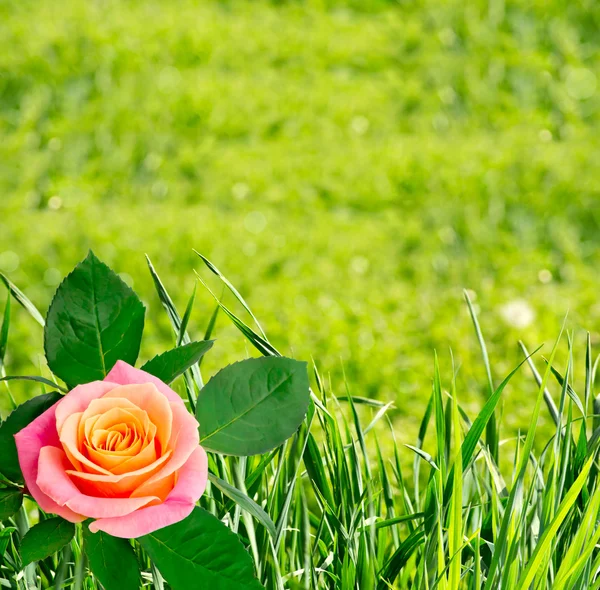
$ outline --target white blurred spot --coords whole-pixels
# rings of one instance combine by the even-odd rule
[[[48,201],[48,207],[53,210],[57,210],[61,208],[63,204],[62,198],[56,195],[51,197]]]
[[[438,94],[442,102],[446,105],[450,105],[454,103],[456,99],[456,93],[452,87],[447,86],[439,90]]]
[[[58,269],[54,268],[48,268],[44,274],[44,283],[51,287],[59,285],[61,281],[62,277],[61,273]]]
[[[153,183],[151,189],[152,196],[158,199],[162,199],[166,197],[168,193],[168,185],[164,182],[159,180]]]
[[[567,93],[572,97],[579,100],[583,100],[589,98],[595,93],[597,85],[596,75],[590,70],[586,68],[570,68],[567,74],[566,80],[565,82]]]
[[[11,251],[6,251],[0,254],[0,269],[6,272],[12,272],[16,270],[19,266],[20,262],[20,258],[15,252]]]
[[[247,231],[254,234],[258,234],[262,232],[265,228],[267,224],[267,220],[263,213],[259,211],[252,211],[246,215],[244,221],[244,225]]]
[[[456,233],[451,226],[444,226],[438,231],[438,235],[442,242],[448,245],[453,244],[456,240]]]
[[[163,160],[161,156],[151,151],[146,157],[144,161],[144,167],[149,171],[154,171],[158,169],[161,165]]]
[[[358,338],[358,342],[361,348],[368,350],[372,349],[375,343],[373,333],[369,330],[362,330],[359,334]]]
[[[351,124],[350,126],[352,131],[358,135],[364,135],[368,131],[370,124],[369,120],[363,116],[356,116],[351,120]]]
[[[553,276],[550,270],[546,269],[541,269],[538,274],[538,278],[541,283],[546,284],[552,281],[553,277]]]
[[[507,303],[501,307],[500,311],[502,316],[506,323],[516,328],[524,328],[530,325],[535,320],[535,312],[531,306],[527,301],[521,299],[517,299]]]
[[[182,77],[180,71],[176,67],[168,66],[163,68],[159,74],[157,83],[160,90],[166,91],[174,88],[179,85]]]
[[[243,252],[246,256],[251,257],[255,255],[257,250],[257,245],[253,242],[249,242],[245,243],[242,249]]]
[[[471,302],[474,303],[477,299],[477,293],[473,290],[469,289],[465,289],[466,293],[468,296]]]
[[[445,47],[449,47],[453,46],[456,40],[456,35],[454,31],[450,28],[443,28],[438,34],[439,39]]]
[[[545,143],[551,142],[553,138],[552,132],[550,130],[546,129],[542,129],[539,133],[538,135],[540,140],[541,141]]]
[[[235,198],[239,200],[243,200],[248,197],[250,193],[250,189],[248,185],[242,182],[238,182],[233,185],[232,189],[232,193]]]
[[[369,261],[366,257],[362,256],[356,256],[351,259],[350,267],[351,271],[356,274],[361,275],[365,274],[368,270],[370,265]]]
[[[52,151],[56,152],[60,150],[62,146],[62,141],[58,138],[54,137],[49,140],[48,144],[48,148]]]

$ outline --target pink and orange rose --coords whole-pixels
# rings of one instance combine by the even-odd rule
[[[28,491],[44,511],[56,514],[72,522],[94,519],[90,526],[92,532],[103,531],[117,537],[136,538],[179,521],[188,516],[205,489],[208,474],[206,453],[199,444],[198,423],[188,411],[180,397],[164,383],[151,375],[119,361],[104,380],[77,386],[62,399],[19,432],[15,437],[20,464]]]

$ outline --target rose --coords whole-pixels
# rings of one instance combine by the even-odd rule
[[[188,411],[180,397],[160,380],[119,360],[104,380],[77,386],[15,436],[20,465],[28,491],[44,511],[57,514],[72,522],[79,522],[88,518],[96,519],[88,526],[92,532],[103,531],[117,537],[132,538],[141,536],[179,521],[188,516],[205,489],[208,475],[206,453],[199,444],[198,423]]]

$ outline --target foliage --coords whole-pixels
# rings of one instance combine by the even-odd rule
[[[560,335],[539,373],[537,351],[526,357],[496,386],[492,379],[488,400],[475,416],[462,406],[454,372],[444,380],[435,357],[431,395],[413,449],[412,476],[401,459],[395,431],[388,415],[391,405],[355,395],[349,382],[337,396],[313,365],[314,390],[306,419],[290,440],[262,456],[240,457],[209,454],[211,485],[195,512],[197,525],[175,525],[171,536],[167,528],[135,545],[135,558],[143,567],[143,582],[158,588],[168,587],[162,576],[171,576],[173,588],[185,587],[193,576],[208,575],[196,561],[211,553],[212,544],[201,541],[206,531],[221,521],[237,534],[253,560],[256,578],[268,589],[344,588],[443,588],[447,590],[479,588],[599,588],[600,490],[597,457],[600,434],[593,384],[598,361],[594,361],[590,338],[584,351],[583,390],[579,392],[572,386],[578,352],[569,333],[566,344]],[[537,392],[526,434],[503,439],[501,420],[488,430],[508,383],[529,366]],[[25,580],[39,579],[42,586],[73,584],[77,588],[96,588],[95,578],[86,576],[80,532],[58,555],[39,561],[35,570],[24,568]],[[17,585],[21,568],[15,549],[28,527],[24,509],[5,523],[9,538],[0,572]],[[148,560],[161,544],[194,539],[185,551],[178,551],[182,563]],[[268,338],[234,314],[236,325],[254,346],[267,350]],[[540,417],[546,410],[556,426],[550,439],[536,442]],[[475,311],[472,316],[487,374],[489,357]],[[174,333],[180,332],[182,320],[175,308],[169,309]],[[566,364],[560,368],[555,358],[560,347],[566,348]],[[216,518],[201,526],[210,511]],[[214,542],[228,546],[234,537]],[[220,563],[219,551],[208,562]],[[249,575],[246,564],[238,575]],[[165,301],[169,296],[161,281]]]

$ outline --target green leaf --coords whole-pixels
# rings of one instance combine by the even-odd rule
[[[264,453],[280,445],[296,431],[305,416],[309,400],[309,388],[306,363],[282,357],[250,358],[233,364],[221,370],[207,383],[198,399],[196,415],[199,422],[201,443],[205,448],[219,453],[244,456]]]
[[[133,365],[139,352],[144,323],[145,308],[134,292],[107,266],[90,251],[86,259],[76,266],[60,285],[49,308],[44,335],[44,344],[48,364],[52,371],[70,385],[75,385],[103,379],[119,359]]]
[[[23,494],[20,490],[14,489],[0,489],[0,521],[6,520],[19,510],[23,501]]]
[[[242,545],[238,536],[211,514],[196,506],[190,516],[180,522],[137,539],[163,575],[173,590],[186,590],[200,586],[214,590],[257,590],[263,588],[255,576],[251,558]]]
[[[137,590],[141,587],[141,583],[138,563],[133,548],[128,540],[111,536],[103,532],[91,533],[88,526],[83,526],[84,549],[89,561],[90,569],[99,580],[106,590]]]
[[[55,517],[40,522],[31,528],[30,528],[21,541],[20,549],[23,566],[35,561],[42,560],[60,550],[74,537],[75,531],[75,525],[59,517]]]
[[[12,412],[0,426],[0,455],[1,459],[0,470],[5,477],[14,482],[19,483],[23,483],[23,478],[19,464],[16,446],[14,436],[16,434],[55,403],[63,397],[57,392],[52,392],[35,397],[20,405]]]
[[[205,341],[191,342],[168,351],[156,356],[142,366],[141,369],[153,375],[168,384],[198,362],[201,357],[212,347],[214,341],[210,340]]]

